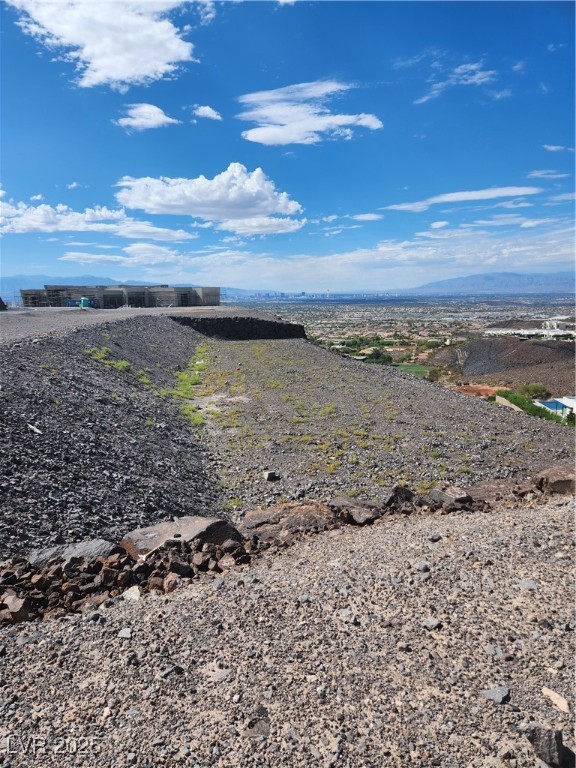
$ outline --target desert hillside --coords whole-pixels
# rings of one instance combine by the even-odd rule
[[[215,313],[211,318],[136,312],[125,315],[78,314],[12,317],[2,343],[2,507],[0,529],[1,565],[0,659],[10,673],[0,683],[0,741],[7,766],[27,768],[114,766],[221,768],[370,768],[420,766],[509,768],[575,765],[571,732],[575,618],[572,605],[573,517],[573,431],[449,391],[387,367],[369,367],[318,348],[301,337],[301,329],[262,316]],[[193,516],[212,517],[238,539],[214,543],[174,538],[138,557],[115,545],[132,529]],[[76,549],[33,566],[29,549],[104,538],[102,556],[86,558]],[[449,503],[455,482],[467,488],[483,482],[491,501]],[[560,462],[569,467],[551,480],[527,480],[535,471]],[[276,524],[287,512],[290,536],[279,539]],[[267,514],[272,525],[258,527]]]
[[[124,529],[186,514],[232,514],[257,505],[308,496],[324,501],[337,493],[375,499],[388,487],[401,483],[423,492],[439,484],[469,485],[493,478],[524,479],[537,470],[572,456],[572,433],[568,429],[452,392],[388,367],[369,367],[318,348],[303,339],[224,339],[207,336],[164,315],[139,314],[124,320],[50,331],[50,322],[76,322],[74,315],[55,314],[44,321],[52,335],[43,335],[42,314],[27,340],[9,341],[22,336],[22,328],[13,329],[2,348],[4,430],[3,443],[5,513],[0,521],[1,551],[13,553],[51,541],[61,543],[99,536],[121,538]],[[226,335],[258,335],[246,315]],[[273,322],[264,333],[291,334],[296,326]],[[264,471],[274,471],[280,478],[274,483],[263,479]]]
[[[566,396],[574,393],[574,342],[565,340],[523,339],[516,337],[477,338],[454,349],[444,349],[431,356],[435,363],[455,366],[460,370],[463,377],[477,383],[513,388],[529,383],[540,383],[547,387],[553,396]]]

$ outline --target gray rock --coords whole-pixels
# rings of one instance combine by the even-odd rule
[[[411,568],[415,570],[421,572],[429,572],[430,570],[430,564],[426,561],[417,561],[412,563],[411,564]]]
[[[509,689],[503,686],[495,686],[495,687],[481,691],[481,695],[487,699],[493,701],[498,704],[503,704],[509,701],[510,695]]]
[[[8,593],[3,595],[0,599],[7,611],[9,611],[11,620],[15,622],[26,621],[32,618],[33,616],[32,608],[27,597],[19,598],[17,595]]]
[[[430,631],[441,628],[442,624],[440,620],[434,617],[429,616],[425,619],[422,624],[424,628]]]
[[[530,723],[524,730],[525,734],[532,745],[536,756],[545,763],[553,768],[574,768],[575,762],[575,756],[573,751],[563,745],[563,737],[561,731],[548,728],[538,723]]]
[[[183,674],[183,668],[177,665],[171,665],[163,669],[160,673],[160,677],[165,679],[174,674],[179,675]]]
[[[28,553],[27,559],[33,567],[40,567],[46,564],[51,559],[56,558],[65,561],[75,558],[83,558],[87,560],[110,555],[115,545],[107,540],[101,539],[93,539],[78,542],[70,545],[63,545],[40,549],[33,550]]]
[[[164,546],[167,541],[175,539],[188,543],[197,540],[201,544],[209,543],[214,544],[220,544],[228,540],[242,541],[242,536],[231,524],[224,520],[212,517],[188,516],[175,519],[173,522],[163,522],[156,525],[134,530],[123,538],[120,544],[135,561]]]
[[[130,628],[123,628],[118,632],[117,637],[121,639],[125,639],[130,640],[132,637],[132,632]]]
[[[497,660],[502,659],[503,652],[501,647],[491,644],[487,644],[483,649],[485,654],[493,657]]]
[[[443,504],[462,503],[469,503],[472,501],[472,497],[464,490],[456,486],[450,486],[444,489],[434,488],[429,491],[429,497],[433,500]]]
[[[328,506],[337,512],[344,521],[350,523],[358,525],[363,525],[372,522],[382,516],[383,512],[383,506],[372,502],[362,501],[354,498],[346,497],[335,497],[328,502]]]
[[[533,591],[537,589],[537,585],[535,581],[531,579],[526,579],[519,581],[518,585],[522,589],[526,590]]]
[[[386,497],[384,503],[385,506],[390,506],[399,505],[405,502],[412,502],[415,497],[415,493],[407,487],[398,485],[393,488]]]
[[[575,491],[575,471],[573,465],[556,465],[533,476],[532,481],[537,488],[545,493],[556,494],[567,494],[574,495]]]
[[[240,533],[246,538],[256,535],[259,540],[272,543],[280,543],[289,542],[304,533],[311,533],[325,530],[336,527],[342,524],[335,512],[326,505],[315,501],[306,502],[288,502],[265,509],[248,510],[239,526]]]

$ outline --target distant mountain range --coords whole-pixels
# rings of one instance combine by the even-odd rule
[[[490,294],[524,295],[529,294],[569,294],[575,292],[575,272],[565,271],[565,272],[532,274],[504,273],[481,274],[433,282],[407,290],[399,291],[399,293],[408,293],[413,295]]]
[[[399,295],[509,295],[546,294],[571,294],[575,292],[575,274],[571,270],[553,273],[526,274],[514,273],[499,273],[474,275],[432,282],[415,288],[394,290],[389,292]],[[34,289],[43,288],[45,284],[78,285],[109,285],[118,284],[118,280],[100,276],[84,275],[67,277],[42,275],[14,275],[12,276],[0,276],[0,296],[8,303],[19,298],[20,289]],[[233,299],[266,292],[261,290],[251,290],[229,287],[221,287],[222,298]],[[130,285],[148,285],[150,281],[128,280],[123,284]],[[196,286],[190,283],[183,284],[178,285]],[[382,291],[370,291],[370,293],[382,293]],[[339,293],[332,293],[332,297],[337,297]],[[363,294],[367,291],[357,291]]]

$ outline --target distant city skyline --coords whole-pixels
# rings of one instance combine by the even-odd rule
[[[117,281],[209,285],[291,292],[388,291],[471,274],[550,272],[574,268],[574,4],[570,2],[186,2],[179,0],[88,1],[6,0],[2,6],[2,190],[3,274],[66,275],[98,271]]]

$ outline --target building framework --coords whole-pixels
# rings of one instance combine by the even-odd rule
[[[135,286],[129,285],[91,286],[45,285],[43,289],[22,289],[20,293],[24,307],[67,307],[85,304],[95,308],[110,309],[126,306],[133,307],[157,307],[218,306],[220,302],[220,287],[173,287],[166,285]]]

